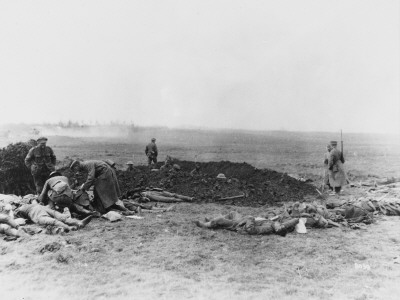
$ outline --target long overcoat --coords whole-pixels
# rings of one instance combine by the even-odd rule
[[[108,164],[103,161],[93,160],[81,162],[81,166],[88,172],[88,176],[86,181],[83,186],[83,189],[88,190],[93,184],[94,188],[94,198],[92,204],[95,210],[99,211],[101,213],[105,213],[109,207],[116,203],[121,195],[118,180],[116,174]]]
[[[339,187],[343,186],[347,184],[346,176],[343,165],[344,161],[341,151],[335,148],[333,148],[330,152],[328,164],[329,172],[329,184],[333,187]]]

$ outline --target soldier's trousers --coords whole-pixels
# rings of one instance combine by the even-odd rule
[[[155,165],[157,162],[157,157],[153,156],[149,156],[148,159],[148,165],[150,166],[152,163],[152,161]]]
[[[45,183],[49,176],[51,172],[51,171],[47,170],[41,170],[41,171],[31,175],[33,176],[36,192],[39,195],[41,193]]]
[[[56,212],[54,212],[54,217],[48,216],[42,216],[38,218],[37,224],[45,226],[49,225],[54,226],[70,229],[69,225],[70,226],[79,226],[79,221],[75,219],[69,217],[63,214]]]

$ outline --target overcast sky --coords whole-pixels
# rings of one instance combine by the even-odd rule
[[[396,0],[325,0],[195,1],[151,0],[135,1],[87,1],[12,1],[0,0],[0,88],[1,114],[0,123],[76,121],[107,122],[113,120],[132,122],[139,125],[190,126],[268,130],[280,129],[306,131],[336,131],[342,129],[348,132],[400,132],[400,46],[400,1]]]

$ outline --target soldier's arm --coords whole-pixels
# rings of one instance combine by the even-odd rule
[[[26,167],[30,169],[31,165],[32,165],[33,153],[33,148],[31,148],[28,153],[25,159],[25,165],[28,166]]]
[[[328,165],[329,170],[332,170],[334,163],[334,154],[333,152],[335,151],[331,151],[329,155],[328,164]]]
[[[93,185],[95,178],[95,166],[90,164],[91,165],[87,165],[88,172],[88,176],[86,181],[83,185],[82,188],[83,190],[87,190]]]
[[[145,151],[146,156],[148,153],[148,146],[146,146]]]
[[[155,144],[154,150],[155,156],[158,156],[158,149],[156,145]]]

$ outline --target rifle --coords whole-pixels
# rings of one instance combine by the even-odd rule
[[[344,163],[344,159],[343,148],[343,142],[342,133],[342,129],[341,132],[341,155],[340,159],[342,162],[343,163]]]

